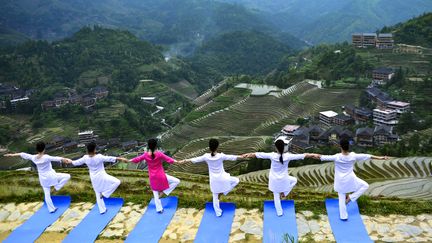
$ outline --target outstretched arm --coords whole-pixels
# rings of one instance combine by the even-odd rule
[[[321,158],[321,154],[311,153],[305,153],[305,158],[310,158],[320,160]]]
[[[127,162],[125,163],[129,162],[129,160],[123,157],[116,157],[116,160],[124,162]]]
[[[241,158],[256,158],[256,157],[255,153],[246,153],[239,156]]]
[[[5,154],[2,156],[7,157],[17,157],[21,155],[20,153],[7,153],[9,154]]]
[[[371,159],[380,160],[385,160],[390,159],[386,156],[379,156],[371,155]]]

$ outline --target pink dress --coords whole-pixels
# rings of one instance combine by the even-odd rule
[[[170,164],[174,163],[174,159],[170,157],[159,151],[154,152],[155,158],[152,158],[150,153],[145,153],[140,156],[133,158],[130,162],[138,163],[144,160],[147,162],[151,189],[154,191],[163,191],[169,188],[169,184],[163,167],[163,160]]]

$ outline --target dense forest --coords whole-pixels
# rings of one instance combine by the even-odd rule
[[[398,43],[402,43],[412,45],[416,45],[432,48],[432,33],[431,29],[432,23],[432,13],[428,13],[418,17],[414,18],[406,22],[398,24],[394,26],[389,27],[385,27],[380,31],[385,32],[390,32],[394,33],[395,37],[395,41]]]

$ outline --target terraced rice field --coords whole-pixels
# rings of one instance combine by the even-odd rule
[[[301,82],[283,91],[277,96],[270,95],[262,96],[248,96],[223,109],[212,112],[189,122],[181,124],[175,127],[162,138],[163,147],[169,150],[176,150],[192,141],[202,138],[208,137],[237,136],[271,136],[285,125],[294,122],[300,117],[316,115],[318,111],[326,109],[335,109],[347,103],[356,103],[360,94],[359,90],[332,90],[320,89],[316,86],[306,82]],[[214,106],[216,104],[212,103],[208,107]],[[203,107],[199,110],[205,110],[207,107]],[[232,146],[237,146],[234,142]]]
[[[432,162],[432,158],[428,157],[410,157],[406,158],[397,158],[384,161],[380,160],[370,160],[356,163],[354,168],[355,172],[358,177],[370,182],[370,187],[366,193],[366,195],[407,198],[419,198],[428,200],[432,199],[432,170],[431,166]],[[298,179],[298,185],[306,187],[312,187],[321,192],[331,192],[333,189],[334,167],[334,163],[323,163],[325,164],[303,166],[299,167],[290,168],[290,174]],[[239,176],[242,181],[268,184],[268,170],[262,170]]]

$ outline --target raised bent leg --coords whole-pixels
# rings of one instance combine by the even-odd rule
[[[166,195],[168,195],[177,187],[180,182],[181,181],[177,178],[169,175],[166,175],[168,180],[169,188],[163,191]]]

